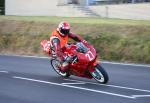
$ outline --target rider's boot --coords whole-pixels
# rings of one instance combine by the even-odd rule
[[[59,69],[63,72],[67,72],[68,71],[68,67],[69,63],[66,61],[61,63],[61,68]]]

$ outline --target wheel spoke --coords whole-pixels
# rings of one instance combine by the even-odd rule
[[[103,83],[105,80],[103,75],[99,69],[95,67],[95,70],[93,74],[92,72],[92,74],[94,78],[95,79],[100,82]]]

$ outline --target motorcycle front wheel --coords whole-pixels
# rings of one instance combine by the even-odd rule
[[[91,73],[91,74],[96,81],[100,83],[105,84],[108,82],[109,78],[107,73],[104,69],[100,64],[97,64],[94,68],[94,72]]]
[[[58,63],[58,61],[54,59],[51,59],[50,62],[52,67],[56,72],[58,74],[63,77],[67,78],[71,75],[69,73],[65,72],[61,72],[59,68],[57,61]]]

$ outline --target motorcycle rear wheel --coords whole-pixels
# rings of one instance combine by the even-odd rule
[[[54,59],[51,59],[50,62],[52,67],[56,72],[58,74],[63,77],[67,78],[71,75],[69,73],[65,72],[61,72],[57,64],[58,61]]]
[[[104,69],[100,64],[97,64],[94,68],[94,72],[92,73],[91,74],[96,81],[102,84],[106,84],[108,82],[109,78],[107,73]]]

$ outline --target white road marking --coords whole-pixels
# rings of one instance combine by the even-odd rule
[[[98,93],[110,95],[120,97],[131,99],[136,99],[136,98],[132,96],[128,96],[114,93],[102,91],[97,90],[93,89],[86,88],[74,86],[62,84],[51,82],[40,80],[28,78],[21,77],[13,76],[13,78],[24,80],[32,81],[36,82],[49,84],[54,85],[66,87],[71,88],[82,90],[93,92]]]
[[[8,73],[8,71],[0,71],[0,73]]]
[[[143,97],[150,97],[150,95],[131,95],[136,98]]]
[[[82,82],[92,84],[105,86],[118,88],[132,90],[137,91],[146,92],[150,93],[150,90],[139,89],[135,88],[126,87],[113,85],[100,84],[98,83],[88,82],[76,80],[66,79],[63,80],[71,81]]]
[[[123,63],[111,62],[102,61],[101,63],[108,64],[113,64],[117,65],[115,64],[119,65],[132,66],[145,67],[150,67],[150,65],[145,65],[147,64],[143,65],[145,64],[139,64],[127,63]]]
[[[60,83],[63,84],[68,85],[71,84],[69,85],[74,84],[86,84],[84,83]]]
[[[104,63],[109,64],[115,64],[122,65],[133,66],[146,67],[150,67],[150,65],[144,64],[140,64],[126,63],[121,63],[113,62],[105,61],[101,61],[99,62],[106,64]],[[46,57],[34,56],[20,55],[12,55],[4,54],[0,54],[0,55],[11,56],[21,57],[30,58],[38,58],[49,59],[51,57]]]

